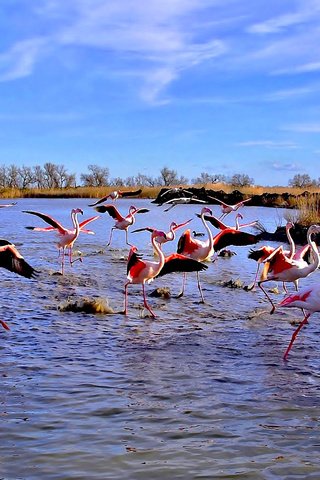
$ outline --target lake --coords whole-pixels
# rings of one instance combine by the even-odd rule
[[[28,262],[40,272],[37,279],[30,280],[1,269],[2,282],[1,317],[10,327],[10,331],[0,329],[1,379],[0,410],[0,480],[58,480],[128,479],[132,480],[219,479],[319,479],[320,371],[318,313],[312,316],[308,325],[301,330],[286,362],[281,359],[295,328],[290,321],[303,319],[299,308],[269,314],[270,307],[260,290],[248,292],[241,288],[228,288],[226,282],[239,279],[245,286],[253,281],[257,264],[247,258],[249,247],[229,247],[237,254],[208,264],[208,269],[200,274],[205,303],[200,304],[195,273],[188,274],[185,295],[177,300],[182,283],[182,274],[171,274],[145,286],[148,294],[158,287],[170,287],[171,299],[147,298],[157,316],[152,320],[144,311],[140,284],[129,286],[128,316],[122,315],[128,250],[123,232],[115,230],[110,248],[106,246],[114,220],[106,213],[89,226],[96,235],[80,234],[73,250],[81,252],[83,261],[70,266],[66,258],[65,276],[57,275],[60,265],[54,234],[27,230],[25,226],[46,226],[40,218],[21,212],[30,209],[50,214],[66,226],[71,226],[70,212],[75,206],[84,209],[84,219],[97,213],[88,206],[90,199],[20,199],[14,207],[0,209],[0,236],[14,243]],[[192,218],[190,230],[205,231],[197,215],[202,207],[198,205],[178,205],[167,212],[148,200],[122,199],[115,202],[121,213],[126,214],[130,205],[149,208],[150,212],[136,216],[135,228],[150,226],[168,231],[171,221],[182,222]],[[284,221],[285,210],[244,206],[241,211],[246,222],[259,219],[270,232]],[[104,299],[115,313],[102,314],[62,311],[59,306],[84,299]],[[129,228],[129,239],[146,258],[153,258],[149,232],[131,233]],[[300,282],[301,287],[320,280],[318,271]],[[175,241],[164,244],[165,253],[174,252],[182,228]],[[279,294],[271,294],[277,303],[283,297],[280,283]],[[234,213],[225,218],[225,223],[234,224]],[[213,214],[220,216],[220,207],[214,204]]]

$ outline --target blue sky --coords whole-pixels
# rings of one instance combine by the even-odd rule
[[[229,176],[235,173],[249,174],[257,185],[285,185],[297,173],[310,175],[314,179],[320,178],[320,0],[150,0],[146,2],[134,0],[1,0],[0,7],[0,165],[42,165],[47,162],[65,165],[70,173],[85,173],[89,163],[109,167],[111,177],[126,177],[140,173],[156,177],[165,165],[192,180],[203,172]]]

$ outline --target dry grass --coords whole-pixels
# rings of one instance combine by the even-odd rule
[[[307,226],[320,223],[320,196],[315,194],[309,194],[311,195],[297,197],[296,202],[296,212],[287,212],[285,216],[286,220],[303,226]]]
[[[79,198],[100,198],[117,189],[128,190],[139,188],[139,186],[131,187],[122,187],[111,186],[107,187],[80,187],[61,189],[31,189],[21,190],[14,188],[0,189],[0,198],[30,198],[34,197]],[[242,193],[247,196],[261,195],[267,193],[280,195],[284,193],[288,193],[295,196],[302,194],[306,189],[278,186],[273,187],[263,186],[236,187],[228,184],[220,183],[211,183],[206,184],[184,185],[174,185],[171,187],[196,188],[205,188],[209,190],[219,191],[222,190],[227,193],[230,193],[237,189]],[[148,187],[142,186],[142,193],[139,198],[156,198],[163,187]],[[320,188],[312,188],[308,190],[310,194],[320,192]]]

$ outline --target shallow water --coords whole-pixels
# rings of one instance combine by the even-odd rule
[[[115,231],[111,247],[105,247],[113,221],[106,213],[90,226],[96,235],[81,234],[74,248],[82,253],[83,263],[77,262],[71,268],[67,262],[65,276],[53,274],[60,270],[54,233],[42,233],[24,229],[28,225],[44,226],[43,220],[21,212],[26,209],[49,213],[65,225],[70,225],[70,210],[74,207],[84,208],[84,219],[95,214],[87,199],[69,200],[28,199],[19,201],[15,207],[0,210],[1,219],[0,236],[14,242],[27,261],[41,272],[36,280],[28,280],[2,269],[2,318],[10,325],[11,331],[0,330],[1,377],[0,412],[0,478],[6,480],[31,479],[169,479],[318,479],[320,467],[319,454],[319,395],[318,314],[312,316],[309,325],[301,331],[286,363],[281,359],[294,328],[289,321],[301,319],[301,310],[269,312],[269,306],[260,291],[249,292],[224,286],[223,282],[239,279],[246,285],[253,281],[257,263],[247,258],[249,247],[229,247],[237,254],[229,258],[220,258],[200,275],[206,304],[200,304],[195,275],[189,273],[184,298],[174,298],[181,288],[182,274],[173,274],[162,278],[147,286],[148,294],[158,286],[168,286],[173,294],[171,299],[148,298],[157,316],[153,320],[142,310],[141,286],[129,286],[129,314],[89,314],[58,311],[58,306],[65,301],[76,301],[85,297],[107,299],[115,313],[122,310],[128,248],[125,244],[123,232]],[[126,213],[130,204],[149,207],[151,212],[136,216],[136,228],[148,225],[167,230],[171,221],[181,222],[193,217],[190,229],[205,231],[196,215],[202,209],[197,205],[180,205],[167,212],[149,201],[130,199],[116,202],[120,212]],[[280,222],[285,211],[265,208],[243,207],[244,221],[259,219],[272,232]],[[151,256],[150,233],[132,234],[128,237],[146,257]],[[305,286],[320,279],[318,272],[300,283]],[[176,250],[176,241],[163,247],[167,253]],[[214,214],[220,215],[219,207],[212,206]],[[283,293],[274,296],[277,302]]]

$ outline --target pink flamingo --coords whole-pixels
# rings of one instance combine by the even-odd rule
[[[15,245],[8,241],[0,238],[0,267],[4,268],[19,275],[23,276],[27,278],[34,278],[38,272],[29,264],[19,252],[16,248]],[[7,330],[11,330],[5,321],[1,320],[0,319],[0,324]]]
[[[213,226],[221,230],[231,229],[240,230],[240,229],[248,227],[257,225],[259,222],[259,220],[252,221],[247,223],[240,224],[238,219],[243,219],[243,215],[241,213],[237,213],[236,217],[235,218],[235,227],[229,226],[224,223],[219,219],[214,216],[205,216],[205,220],[209,221]],[[198,213],[197,216],[201,216]]]
[[[142,193],[142,189],[137,189],[139,190],[131,191],[125,191],[117,190],[113,191],[92,204],[87,205],[90,206],[95,206],[101,203],[102,203],[109,198],[113,200],[117,200],[118,198],[122,198],[136,196]]]
[[[141,208],[139,209],[134,206],[130,206],[129,211],[126,217],[123,217],[117,209],[113,204],[107,204],[95,207],[95,210],[99,212],[99,213],[103,213],[107,212],[110,216],[116,220],[115,225],[111,228],[110,237],[107,246],[110,246],[112,238],[113,231],[116,229],[123,230],[125,231],[126,239],[126,244],[132,246],[128,241],[128,228],[135,223],[135,214],[149,212],[149,209],[145,208]]]
[[[287,348],[283,357],[286,361],[288,355],[295,340],[299,332],[302,328],[308,321],[309,317],[315,312],[320,312],[320,288],[318,284],[311,287],[302,289],[297,293],[292,294],[286,297],[279,303],[278,307],[284,307],[288,308],[295,307],[301,308],[304,312],[304,317],[297,328],[295,330],[292,335],[291,340]]]
[[[320,232],[320,225],[312,225],[308,228],[307,235],[307,241],[312,253],[313,260],[311,263],[307,263],[303,258],[290,258],[286,256],[282,246],[277,248],[262,262],[266,264],[262,275],[262,279],[258,282],[258,285],[264,293],[272,306],[270,313],[273,313],[276,308],[271,298],[261,284],[270,281],[295,282],[301,278],[304,278],[308,276],[318,268],[320,264],[320,258],[317,246],[314,241],[311,240],[312,235]]]
[[[17,203],[18,202],[11,202],[13,203],[5,204],[0,204],[0,208],[3,208],[15,206]]]
[[[68,248],[69,252],[69,261],[71,266],[77,260],[82,261],[81,257],[75,260],[72,260],[72,249],[75,242],[78,237],[80,232],[80,228],[77,216],[79,214],[83,214],[82,208],[71,209],[71,217],[73,225],[73,229],[66,228],[59,222],[49,215],[34,211],[22,211],[25,213],[36,215],[50,225],[58,234],[58,239],[57,246],[61,255],[61,274],[64,274],[64,265],[65,249]],[[86,224],[96,218],[93,217],[84,222]],[[26,227],[36,230],[38,227]]]
[[[246,199],[239,202],[233,205],[230,205],[214,197],[208,196],[208,198],[209,198],[216,201],[220,204],[222,212],[220,219],[222,219],[227,215],[232,212],[234,212],[238,210],[240,208],[247,202],[251,200],[251,198]]]
[[[161,246],[165,243],[169,241],[173,241],[176,235],[175,231],[181,228],[191,222],[192,218],[182,223],[178,224],[175,222],[171,222],[169,229],[169,232],[166,233],[165,236],[160,236],[156,238],[157,243]],[[134,233],[144,231],[148,231],[152,233],[152,232],[156,230],[155,228],[151,227],[141,227],[143,228],[136,229],[131,232]]]
[[[208,267],[207,266],[195,260],[189,258],[183,255],[175,254],[165,257],[160,245],[156,239],[158,239],[166,236],[165,232],[153,230],[151,234],[151,240],[153,248],[157,253],[159,258],[157,261],[148,261],[142,260],[141,256],[137,252],[137,248],[134,246],[131,247],[128,257],[127,272],[127,278],[128,280],[125,285],[125,291],[124,312],[127,316],[127,292],[129,284],[142,284],[142,290],[143,294],[144,306],[150,313],[152,317],[156,316],[146,300],[145,283],[149,283],[155,278],[169,273],[181,271],[200,271]]]
[[[203,207],[200,214],[200,218],[206,231],[208,236],[207,240],[203,241],[195,238],[192,238],[190,228],[183,233],[178,242],[177,253],[184,255],[200,262],[205,261],[210,259],[214,253],[213,235],[209,227],[206,222],[205,217],[206,213],[212,215],[211,209],[207,207]],[[182,297],[184,293],[185,286],[187,273],[185,271],[184,275],[182,289],[178,297]],[[198,288],[201,294],[201,300],[204,304],[204,300],[200,284],[199,271],[197,274]]]
[[[256,250],[250,250],[247,258],[257,261],[257,268],[253,284],[248,287],[249,290],[254,290],[256,285],[261,263],[263,263],[275,250],[277,248],[266,245]],[[290,259],[294,258],[298,260],[300,256],[302,259],[305,253],[305,247],[296,252],[296,247],[290,232],[293,226],[293,222],[287,222],[286,227],[286,234],[290,248],[289,250],[284,250],[284,254]],[[287,292],[285,285],[283,282],[283,289]],[[297,290],[297,281],[294,281],[295,285]],[[310,247],[307,244],[307,251]]]

